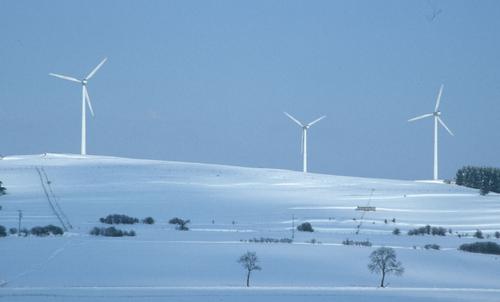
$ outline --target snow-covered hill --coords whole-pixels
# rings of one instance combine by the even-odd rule
[[[456,250],[460,244],[478,240],[457,235],[481,230],[488,235],[500,229],[500,199],[498,195],[480,196],[477,191],[452,185],[407,181],[345,177],[277,170],[93,156],[48,154],[42,155],[4,157],[0,162],[0,179],[8,189],[8,195],[0,197],[0,225],[17,228],[18,210],[23,210],[23,227],[61,223],[47,198],[47,193],[58,213],[63,213],[62,221],[73,227],[64,236],[43,238],[9,236],[0,240],[0,278],[7,282],[0,290],[0,297],[10,301],[129,301],[163,301],[169,297],[176,301],[248,301],[261,300],[278,301],[281,296],[287,301],[316,301],[331,300],[366,301],[367,297],[383,300],[392,297],[419,300],[454,301],[459,297],[495,301],[500,299],[500,260],[495,256],[468,254]],[[394,247],[407,270],[402,278],[389,277],[390,289],[375,289],[379,278],[367,271],[368,256],[374,248],[382,245]],[[98,219],[114,212],[140,218],[151,216],[158,222],[152,226],[142,224],[122,227],[137,231],[137,237],[117,238],[92,237],[88,232],[95,226],[102,226]],[[253,289],[243,289],[244,273],[235,260],[247,250],[257,252],[263,269],[252,276]],[[283,238],[292,236],[292,226],[305,221],[311,222],[316,231],[312,233],[295,232],[294,244],[250,243],[244,241],[256,237]],[[447,236],[406,236],[406,230],[428,224],[452,230]],[[192,220],[189,232],[176,231],[167,221],[175,216]],[[373,247],[342,246],[342,240],[371,240]],[[431,243],[440,244],[441,251],[423,250],[422,246]],[[367,205],[376,207],[376,211],[363,213],[354,209]],[[394,228],[401,228],[402,236],[391,235]],[[311,239],[322,242],[311,245]]]

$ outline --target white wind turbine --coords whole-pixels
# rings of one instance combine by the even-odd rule
[[[443,89],[443,85],[441,85],[437,98],[436,105],[433,113],[426,114],[413,118],[407,121],[411,122],[429,117],[434,116],[434,156],[433,179],[438,181],[438,124],[441,124],[447,131],[450,135],[455,136],[452,132],[443,121],[440,116],[441,116],[441,112],[439,111],[440,101]]]
[[[80,80],[73,77],[52,73],[49,73],[49,75],[63,79],[79,83],[82,85],[82,118],[81,141],[81,154],[86,155],[86,104],[87,102],[92,117],[94,117],[94,113],[92,107],[89,95],[87,89],[88,79],[89,81],[107,60],[107,58],[104,58],[84,79]]]
[[[314,124],[325,118],[327,116],[323,116],[313,121],[306,125],[304,125],[299,121],[295,118],[286,112],[283,113],[287,116],[293,121],[299,125],[302,129],[302,133],[301,148],[303,156],[303,172],[306,173],[307,171],[307,130]]]

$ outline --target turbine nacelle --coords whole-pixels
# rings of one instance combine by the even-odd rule
[[[437,111],[433,113],[434,116],[439,117],[441,114],[441,112],[439,111]]]

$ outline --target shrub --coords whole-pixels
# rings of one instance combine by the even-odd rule
[[[436,244],[427,244],[423,247],[428,250],[429,249],[440,250],[440,246]]]
[[[500,255],[500,245],[497,244],[493,242],[476,242],[474,243],[468,244],[464,244],[460,245],[459,250],[475,253],[493,254]]]
[[[43,237],[51,235],[63,235],[64,231],[63,229],[57,226],[51,225],[40,227],[42,226],[36,226],[32,228],[31,227],[30,233],[33,235]]]
[[[122,214],[111,214],[113,215],[108,215],[107,217],[99,219],[101,223],[112,224],[132,224],[139,223],[139,219]]]
[[[305,222],[297,226],[297,230],[299,231],[306,232],[314,232],[314,230],[312,226],[309,222]]]
[[[431,230],[431,226],[430,225],[426,225],[426,226],[413,229],[412,229],[408,231],[408,235],[412,236],[413,235],[419,235],[430,234]]]
[[[445,228],[441,227],[432,227],[431,230],[431,234],[434,235],[442,236],[446,236],[447,230]]]
[[[188,223],[190,223],[190,220],[186,220],[178,218],[179,217],[175,217],[169,220],[169,224],[172,224],[177,225],[176,228],[178,230],[186,231],[190,229],[187,226]]]
[[[6,237],[7,235],[6,229],[5,227],[0,225],[0,237]]]
[[[10,228],[9,231],[10,234],[13,235],[17,234],[18,232],[17,228]]]
[[[342,242],[343,245],[347,245],[362,246],[368,247],[372,246],[372,244],[369,240],[361,241],[357,241],[346,239]]]
[[[485,196],[490,193],[490,191],[488,187],[484,187],[482,186],[479,190],[479,192],[481,196]]]
[[[395,228],[392,233],[394,234],[392,235],[400,235],[401,232],[399,228]]]
[[[257,238],[249,239],[248,242],[259,243],[291,243],[294,241],[291,239],[287,238],[277,239],[273,238],[269,238],[261,237],[262,238]]]
[[[312,240],[306,241],[306,243],[315,244],[321,244],[322,242],[314,238],[310,239]]]
[[[497,230],[494,234],[495,238],[499,239],[500,237],[500,232],[498,231]]]
[[[22,228],[22,229],[18,231],[21,236],[26,237],[30,234],[30,231],[26,228]]]
[[[408,231],[408,235],[412,236],[413,235],[425,235],[425,234],[429,235],[433,235],[446,236],[446,234],[447,230],[445,228],[441,227],[432,227],[429,225],[425,225],[427,226],[416,228],[417,229],[412,229]]]
[[[90,233],[91,235],[98,236],[101,234],[101,228],[95,227],[90,231]]]
[[[155,222],[153,218],[151,217],[147,217],[143,219],[142,222],[142,223],[147,224],[154,224]]]
[[[131,230],[132,231],[125,231],[111,227],[104,228],[94,227],[90,232],[90,234],[96,236],[115,237],[132,236],[136,236],[136,235],[135,231]]]
[[[64,230],[60,227],[52,225],[49,225],[45,227],[48,231],[50,233],[53,235],[62,235],[64,234]]]
[[[477,229],[473,236],[479,239],[483,239],[484,237],[484,236],[481,230],[478,229],[478,231]]]
[[[3,183],[4,182],[0,181],[0,195],[5,195],[6,193],[6,189],[3,185]]]

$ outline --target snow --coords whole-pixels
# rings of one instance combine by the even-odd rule
[[[9,236],[0,240],[0,280],[6,281],[0,288],[0,300],[11,301],[163,301],[167,299],[178,301],[360,301],[406,300],[411,301],[500,301],[500,260],[497,256],[473,254],[457,251],[458,245],[479,240],[455,235],[481,230],[487,235],[499,230],[500,195],[480,196],[476,190],[441,183],[358,178],[268,169],[260,169],[215,165],[65,154],[6,156],[0,162],[0,179],[8,189],[8,195],[0,197],[0,225],[17,228],[17,210],[23,210],[23,227],[59,223],[46,198],[36,167],[44,169],[58,203],[74,227],[63,236],[43,238]],[[389,246],[395,249],[406,270],[402,277],[388,276],[389,288],[376,288],[380,279],[367,271],[368,255],[378,246]],[[117,238],[92,237],[87,233],[95,226],[102,226],[97,219],[113,213],[124,214],[140,218],[151,216],[157,221],[154,225],[126,225],[119,228],[137,231],[137,237]],[[251,289],[244,288],[244,272],[235,260],[246,250],[257,251],[263,270],[252,274]],[[292,236],[292,215],[295,225],[305,221],[311,222],[316,231],[312,233],[295,232],[295,243],[248,243],[248,239],[264,237],[279,239]],[[406,230],[427,224],[451,228],[453,233],[446,236],[406,236]],[[190,232],[178,231],[166,222],[173,217],[191,219]],[[342,241],[347,238],[359,241],[369,239],[373,247],[343,246]],[[355,233],[363,213],[354,209],[368,204],[377,210],[364,213],[359,234]],[[442,250],[423,250],[423,244],[438,243]],[[392,235],[392,229],[401,228],[402,236]],[[322,243],[310,245],[311,238]],[[493,237],[487,240],[500,242]]]

